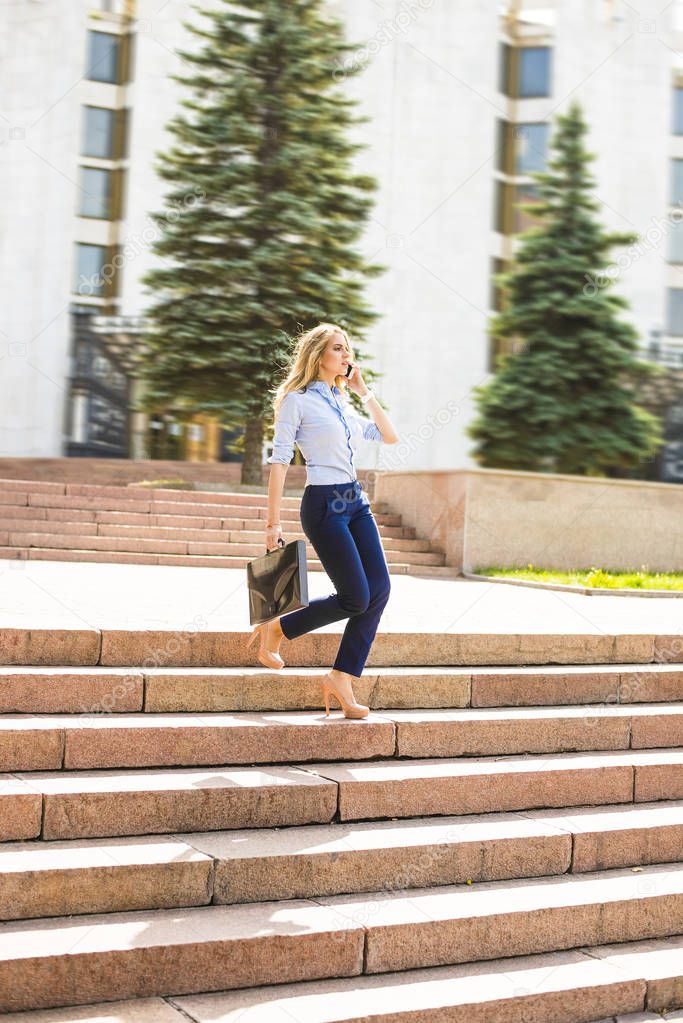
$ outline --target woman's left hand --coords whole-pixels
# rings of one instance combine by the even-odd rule
[[[360,396],[366,393],[369,388],[368,387],[363,380],[359,367],[354,364],[354,367],[351,373],[347,379],[348,383],[348,388],[354,393]]]

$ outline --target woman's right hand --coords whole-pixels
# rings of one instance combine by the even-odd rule
[[[281,546],[278,541],[282,536],[282,528],[279,523],[271,526],[267,526],[265,532],[265,544],[267,552],[268,552]]]

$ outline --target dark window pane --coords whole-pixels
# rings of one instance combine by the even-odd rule
[[[673,159],[671,162],[671,186],[670,205],[676,205],[683,202],[683,159]]]
[[[79,212],[81,216],[108,219],[110,215],[111,181],[111,172],[103,169],[81,167],[81,186]]]
[[[668,317],[667,330],[668,334],[675,336],[683,336],[683,289],[675,288],[668,288]]]
[[[550,95],[550,59],[551,51],[549,47],[524,47],[519,49],[519,70],[518,93],[519,97],[546,97]]]
[[[683,87],[675,87],[673,90],[673,98],[672,105],[673,119],[672,132],[677,135],[683,135]]]
[[[516,125],[514,129],[515,143],[515,173],[520,175],[545,170],[546,165],[549,133],[549,125],[543,122],[535,123],[529,122]]]
[[[84,106],[82,144],[81,151],[83,155],[107,159],[114,158],[114,135],[115,111],[108,109],[89,106]]]
[[[119,36],[113,34],[91,31],[88,34],[88,53],[85,77],[91,80],[113,83],[118,83],[118,59],[120,40]]]
[[[74,291],[78,294],[96,296],[102,295],[104,290],[104,281],[102,277],[102,271],[106,261],[106,250],[104,246],[81,243],[76,244],[76,276]]]

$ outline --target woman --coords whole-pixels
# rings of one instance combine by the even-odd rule
[[[346,373],[353,356],[346,332],[334,324],[323,323],[297,337],[287,377],[276,390],[273,403],[275,428],[268,492],[268,512],[265,537],[267,551],[277,547],[282,531],[279,515],[285,477],[296,442],[306,460],[307,480],[301,503],[300,516],[303,529],[337,591],[333,595],[311,600],[310,605],[255,627],[249,646],[260,636],[259,662],[268,667],[280,669],[284,663],[278,652],[283,637],[292,639],[332,622],[348,618],[333,667],[322,683],[326,715],[331,694],[335,696],[347,718],[365,718],[369,709],[355,701],[352,684],[360,677],[390,592],[389,573],[376,522],[356,474],[353,441],[361,438],[394,444],[399,438],[384,410],[364,382],[357,365],[347,378]],[[359,396],[372,415],[372,420],[358,415],[344,395],[346,385]]]

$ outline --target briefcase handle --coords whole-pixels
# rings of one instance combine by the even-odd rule
[[[278,546],[282,546],[282,547],[286,546],[286,543],[283,537],[278,537]],[[277,547],[270,550],[266,550],[266,554],[270,554],[275,552],[278,548]]]

